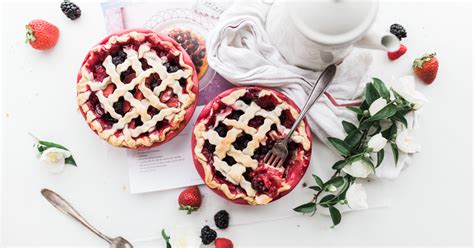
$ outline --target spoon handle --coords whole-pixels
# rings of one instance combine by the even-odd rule
[[[336,66],[333,64],[331,64],[322,72],[313,87],[309,97],[302,109],[299,116],[295,121],[288,134],[286,135],[285,139],[286,143],[299,124],[303,119],[307,112],[313,105],[318,98],[322,95],[327,88],[332,79],[333,79],[336,72]]]
[[[63,213],[71,217],[78,222],[87,228],[101,238],[105,240],[109,243],[111,244],[112,243],[112,239],[99,231],[87,222],[69,203],[56,193],[48,189],[42,189],[41,194],[55,207]]]

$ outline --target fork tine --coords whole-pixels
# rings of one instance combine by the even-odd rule
[[[285,159],[280,159],[280,160],[276,167],[282,167],[283,164]]]
[[[274,153],[272,152],[270,152],[270,157],[266,163],[269,165],[270,165],[274,162],[273,161],[275,158],[276,157]]]
[[[269,153],[268,151],[264,158],[264,163],[267,163],[270,158],[272,153],[271,152],[270,150]]]
[[[273,161],[271,165],[272,167],[276,167],[277,163],[282,159],[278,156],[277,155],[274,161]]]

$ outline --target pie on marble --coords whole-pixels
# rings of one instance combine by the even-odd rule
[[[135,29],[112,35],[108,37],[89,51],[79,71],[77,82],[77,101],[80,110],[92,130],[105,140],[114,146],[132,148],[142,148],[155,146],[164,143],[178,134],[185,126],[193,114],[197,101],[198,87],[197,74],[189,56],[175,41],[168,37],[146,29]]]
[[[312,144],[309,128],[306,122],[302,122],[292,136],[288,147],[289,155],[281,167],[273,167],[263,162],[263,158],[277,140],[281,139],[288,132],[300,112],[293,102],[281,93],[271,89],[251,86],[234,88],[222,93],[207,105],[203,110],[197,120],[194,128],[192,141],[194,161],[198,172],[208,186],[220,195],[240,204],[261,205],[281,197],[293,189],[303,176],[309,164]]]

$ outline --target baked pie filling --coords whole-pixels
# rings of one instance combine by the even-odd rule
[[[259,87],[238,87],[223,93],[206,106],[196,122],[193,141],[195,162],[198,171],[208,186],[221,192],[229,199],[239,203],[247,203],[252,205],[265,204],[288,193],[299,181],[308,167],[311,154],[311,137],[306,122],[302,122],[292,136],[288,146],[289,155],[281,167],[273,167],[263,162],[263,158],[272,147],[275,142],[283,138],[293,124],[298,115],[296,105],[279,92]]]
[[[149,147],[165,141],[171,134],[175,135],[184,127],[194,111],[197,94],[197,77],[189,56],[173,41],[167,37],[148,30],[127,32],[111,36],[92,49],[86,58],[79,72],[77,87],[78,105],[89,125],[100,137],[115,146],[134,148]]]

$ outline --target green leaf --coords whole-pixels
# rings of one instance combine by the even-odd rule
[[[381,80],[377,78],[373,78],[373,85],[377,91],[383,98],[388,99],[390,98],[390,93],[388,89],[385,85]]]
[[[388,140],[391,140],[396,134],[397,128],[395,123],[393,123],[390,127],[383,131],[382,132],[382,136]]]
[[[378,167],[382,162],[384,158],[384,149],[382,149],[378,152],[377,153],[377,162],[376,167]]]
[[[331,137],[328,138],[328,139],[331,144],[338,150],[341,155],[345,156],[349,156],[350,154],[350,148],[348,144],[344,141],[337,138]]]
[[[364,120],[364,122],[363,120],[359,126],[359,129],[362,130],[366,130],[370,128],[374,123],[374,121],[371,121],[367,119]]]
[[[349,134],[350,133],[354,130],[358,129],[357,128],[354,124],[351,123],[346,121],[342,121],[342,123],[343,127],[346,132],[347,133]]]
[[[369,106],[376,100],[380,97],[380,96],[376,89],[372,83],[368,83],[366,84],[365,93],[365,97],[366,101]]]
[[[321,187],[317,186],[310,186],[309,188],[316,191],[321,191],[322,190]]]
[[[375,130],[370,134],[368,135],[371,136],[378,134],[381,130],[381,127],[380,122],[374,122],[373,128],[374,126],[375,128]]]
[[[397,145],[395,143],[391,143],[391,146],[394,157],[395,163],[396,166],[398,163],[399,153]]]
[[[69,164],[77,167],[77,165],[73,157],[72,156],[68,156],[70,157],[65,158],[65,164]]]
[[[343,177],[339,176],[338,176],[336,177],[335,177],[326,182],[325,185],[326,186],[332,185],[336,187],[341,187],[339,186],[343,185],[344,181]]]
[[[375,173],[375,166],[372,161],[368,158],[363,157],[362,160],[366,162],[369,166],[370,165],[374,173]]]
[[[308,213],[312,213],[316,211],[316,204],[314,202],[311,202],[304,204],[297,207],[293,209],[294,211],[299,212],[304,214]]]
[[[387,105],[374,115],[368,118],[367,121],[376,121],[384,119],[391,117],[396,114],[397,110],[397,107],[392,103]]]
[[[344,140],[349,146],[351,149],[355,147],[360,143],[362,136],[362,134],[356,129],[352,131],[348,134],[348,135]]]
[[[397,113],[390,118],[391,120],[400,122],[406,127],[408,126],[406,118],[398,112],[399,113]]]
[[[354,112],[359,115],[363,115],[363,112],[360,108],[351,106],[347,106],[346,108]]]
[[[320,177],[314,174],[312,175],[317,185],[322,188],[324,187],[324,184]]]
[[[341,220],[341,215],[340,211],[336,208],[331,206],[330,208],[329,206],[329,210],[331,218],[333,223],[333,227],[339,224]]]
[[[42,145],[38,145],[40,144],[36,145],[37,149],[39,153],[42,153],[48,148]]]
[[[162,228],[161,234],[166,243],[166,248],[172,248],[172,247],[169,241],[170,240],[170,236],[167,235],[164,228],[163,230]]]
[[[363,111],[368,110],[369,109],[369,105],[368,105],[367,101],[363,101],[363,102],[360,106],[359,108]]]
[[[341,161],[337,161],[332,167],[332,169],[337,170],[339,170],[345,167],[346,163],[346,161],[344,160],[339,160]]]
[[[331,201],[333,200],[337,197],[334,196],[336,195],[330,194],[325,196],[319,201],[319,205],[323,206],[324,207],[328,207],[335,204],[336,203]]]
[[[45,141],[39,141],[38,143],[46,147],[47,148],[53,147],[69,151],[66,147],[62,146],[62,145],[51,142]]]

